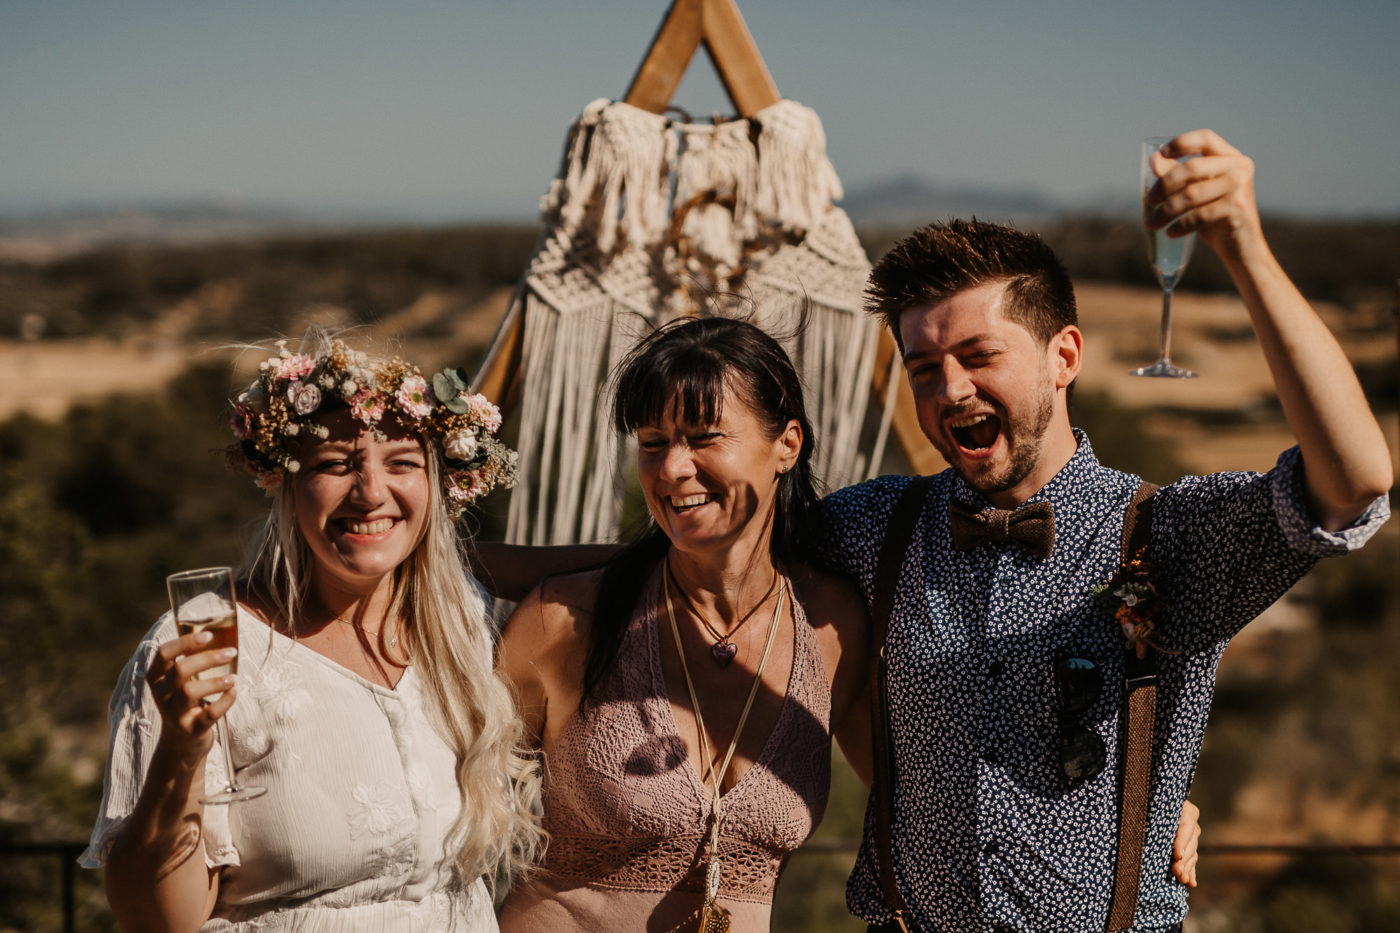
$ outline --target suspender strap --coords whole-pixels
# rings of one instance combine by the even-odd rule
[[[886,904],[893,910],[894,921],[904,933],[910,931],[906,920],[910,910],[899,889],[893,868],[892,842],[894,756],[889,736],[888,689],[885,644],[896,587],[932,478],[922,475],[915,478],[904,490],[894,509],[876,568],[871,615],[872,633],[872,677],[876,688],[872,711],[872,729],[874,774],[873,791],[876,814],[876,872]]]
[[[1132,926],[1139,895],[1142,855],[1146,833],[1157,695],[1157,666],[1155,654],[1150,648],[1142,660],[1131,647],[1124,656],[1126,728],[1120,797],[1120,818],[1115,878],[1107,929],[1111,931],[1127,930]],[[1125,513],[1122,542],[1122,563],[1146,554],[1150,544],[1151,507],[1156,485],[1142,482]]]

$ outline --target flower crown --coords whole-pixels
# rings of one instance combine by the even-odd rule
[[[458,518],[470,502],[498,487],[511,487],[517,479],[516,453],[494,437],[503,422],[499,409],[481,394],[473,394],[458,370],[448,369],[434,375],[430,383],[417,368],[398,358],[375,362],[336,339],[315,356],[289,352],[285,340],[277,342],[278,354],[260,363],[258,379],[234,400],[229,423],[238,442],[227,449],[230,466],[252,473],[258,486],[270,493],[279,487],[285,474],[298,472],[302,466],[294,454],[302,433],[324,438],[330,432],[312,420],[316,414],[334,406],[345,406],[360,423],[382,437],[379,426],[388,413],[428,440],[438,441],[447,465],[443,478],[446,507],[451,517]]]

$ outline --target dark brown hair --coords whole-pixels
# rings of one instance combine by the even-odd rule
[[[926,225],[896,243],[872,269],[866,291],[866,310],[881,316],[902,349],[898,318],[909,307],[934,304],[968,289],[995,282],[1008,283],[1004,308],[1007,317],[1019,323],[1044,345],[1067,325],[1077,325],[1077,312],[1072,283],[1062,262],[1038,235],[974,219]]]

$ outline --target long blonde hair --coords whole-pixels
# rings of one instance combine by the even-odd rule
[[[540,825],[540,777],[537,757],[525,742],[524,730],[509,691],[494,671],[495,630],[482,594],[467,570],[466,548],[446,510],[440,479],[444,467],[436,441],[424,438],[430,496],[424,535],[409,557],[395,569],[389,615],[402,618],[405,629],[404,648],[389,657],[400,664],[413,663],[427,688],[436,725],[455,754],[461,809],[447,837],[453,888],[461,889],[484,876],[495,892],[527,873],[542,851],[543,835]],[[311,550],[296,526],[293,482],[282,482],[259,536],[252,542],[240,576],[267,601],[294,638],[310,584]]]

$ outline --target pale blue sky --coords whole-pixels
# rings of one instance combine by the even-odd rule
[[[665,0],[461,0],[454,2],[339,0],[0,0],[0,212],[159,199],[212,198],[302,210],[363,212],[428,221],[531,217],[556,164],[567,125],[591,98],[622,96],[669,3]],[[1260,199],[1267,210],[1400,216],[1400,4],[1390,0],[1190,0],[1150,3],[1133,0],[910,0],[740,0],[739,5],[782,93],[815,108],[825,123],[831,158],[848,189],[896,174],[919,174],[937,183],[1036,189],[1066,202],[1129,194],[1135,184],[1138,138],[1205,125],[1217,129],[1257,159]],[[729,108],[702,52],[674,101],[697,113]]]

